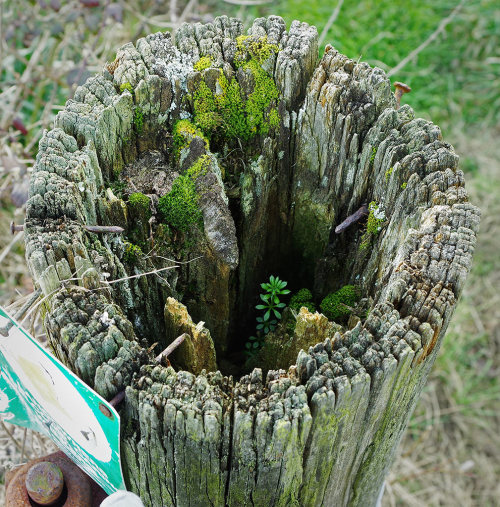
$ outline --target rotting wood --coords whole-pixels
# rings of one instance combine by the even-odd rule
[[[287,506],[374,505],[410,416],[422,390],[470,268],[480,211],[469,203],[456,154],[432,122],[416,118],[409,105],[398,106],[385,72],[350,59],[329,46],[318,62],[317,29],[295,21],[288,31],[281,17],[256,19],[248,33],[280,48],[262,64],[278,88],[279,128],[251,138],[243,149],[219,142],[217,157],[197,133],[175,159],[172,135],[175,121],[192,113],[193,95],[202,78],[216,90],[221,70],[240,84],[242,95],[248,99],[255,85],[247,71],[233,67],[243,24],[223,16],[208,24],[183,25],[173,39],[169,34],[154,34],[119,48],[114,64],[86,82],[56,117],[55,128],[43,135],[32,177],[25,226],[26,254],[31,274],[46,299],[44,320],[50,342],[57,356],[108,400],[125,388],[126,395],[121,409],[123,462],[127,485],[149,506]],[[157,341],[162,349],[169,345],[163,314],[168,296],[186,305],[193,322],[204,321],[213,341],[219,367],[232,344],[250,320],[261,280],[281,268],[295,285],[306,281],[319,297],[344,284],[356,284],[374,303],[367,318],[346,332],[327,333],[283,369],[263,372],[258,368],[238,379],[202,369],[197,375],[156,364],[148,347]],[[171,190],[180,173],[204,155],[208,164],[195,178],[204,227],[192,229],[192,247],[179,248],[184,232],[170,230],[158,237],[157,198]],[[335,225],[372,200],[384,210],[384,227],[360,249],[364,226],[346,228],[342,234],[334,234]],[[121,236],[87,234],[81,224],[120,226],[144,246],[140,253],[126,246]],[[148,197],[148,208],[132,210],[120,196],[119,182],[130,196],[137,184]],[[210,56],[211,67],[195,73],[193,66],[203,56]],[[304,323],[321,321],[303,314]],[[164,274],[136,276],[156,270]]]

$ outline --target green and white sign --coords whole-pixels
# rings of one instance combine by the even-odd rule
[[[11,321],[13,325],[6,337],[0,335],[0,415],[5,421],[35,430],[46,435],[109,494],[121,489],[125,489],[120,460],[120,419],[115,409],[60,362],[39,345],[31,336],[0,307],[0,327],[4,327]]]

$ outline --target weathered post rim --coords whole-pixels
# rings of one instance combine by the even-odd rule
[[[154,34],[119,49],[116,60],[80,87],[42,139],[32,178],[25,225],[26,257],[35,281],[46,297],[45,326],[56,354],[108,400],[126,387],[122,440],[126,482],[149,505],[201,505],[208,500],[214,505],[292,505],[373,504],[437,352],[470,268],[480,211],[469,202],[453,148],[442,140],[438,126],[415,117],[409,105],[398,106],[384,71],[349,59],[330,46],[318,63],[316,29],[295,21],[288,32],[281,17],[256,19],[249,33],[281,46],[268,67],[279,91],[280,128],[254,138],[251,151],[261,155],[240,172],[245,201],[240,225],[234,226],[217,158],[200,142],[187,147],[183,159],[192,161],[195,150],[210,157],[213,191],[205,206],[206,248],[219,284],[203,281],[214,294],[221,294],[221,279],[226,285],[227,322],[255,292],[247,288],[263,277],[254,251],[278,252],[270,267],[299,258],[305,267],[299,279],[310,276],[319,295],[343,283],[358,283],[375,302],[367,319],[353,329],[333,336],[320,317],[301,312],[302,323],[318,335],[318,342],[300,353],[288,370],[270,370],[264,380],[260,368],[236,381],[217,372],[194,374],[157,365],[147,348],[153,341],[144,328],[147,321],[156,334],[164,328],[151,318],[159,308],[138,309],[138,300],[151,291],[162,304],[169,288],[161,281],[128,280],[111,289],[102,282],[109,272],[114,279],[136,271],[124,265],[122,237],[86,233],[81,224],[127,226],[122,204],[109,188],[120,172],[143,159],[151,167],[169,164],[181,172],[182,164],[156,156],[174,150],[168,135],[185,113],[183,98],[191,93],[193,81],[210,78],[211,68],[196,73],[192,65],[208,54],[216,67],[244,82],[244,76],[229,67],[243,28],[240,21],[223,17],[210,24],[182,25],[173,41],[169,34]],[[361,231],[353,226],[339,235],[331,234],[343,219],[371,200],[384,204],[387,224],[364,253],[358,248]],[[251,224],[277,224],[277,234],[266,233],[253,247]],[[215,336],[226,334],[230,324],[220,325],[213,314],[204,319]],[[245,289],[233,305],[231,283],[236,275]],[[219,225],[226,242],[214,239]],[[228,348],[221,339],[216,352]],[[67,284],[77,273],[79,284]],[[223,218],[207,222],[216,212]],[[357,442],[344,448],[343,441]]]

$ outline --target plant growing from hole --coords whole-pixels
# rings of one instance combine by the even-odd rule
[[[266,291],[260,294],[261,303],[255,308],[264,312],[264,314],[256,318],[257,324],[256,328],[257,332],[255,336],[251,336],[245,345],[245,352],[247,356],[252,357],[262,345],[265,335],[274,330],[278,322],[281,318],[281,309],[287,306],[280,300],[280,296],[289,294],[291,290],[285,289],[287,282],[281,280],[271,274],[269,282],[260,284],[262,288]]]

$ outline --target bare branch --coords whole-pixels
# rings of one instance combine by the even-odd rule
[[[323,43],[326,37],[329,30],[336,20],[339,14],[344,1],[345,0],[339,0],[331,15],[322,31],[318,41],[318,45],[321,46]]]
[[[393,68],[387,72],[387,76],[390,77],[400,71],[407,63],[413,59],[430,44],[443,32],[446,27],[456,16],[467,0],[462,0],[453,10],[450,15],[443,19],[440,23],[437,28],[427,39],[408,55],[402,60]]]

